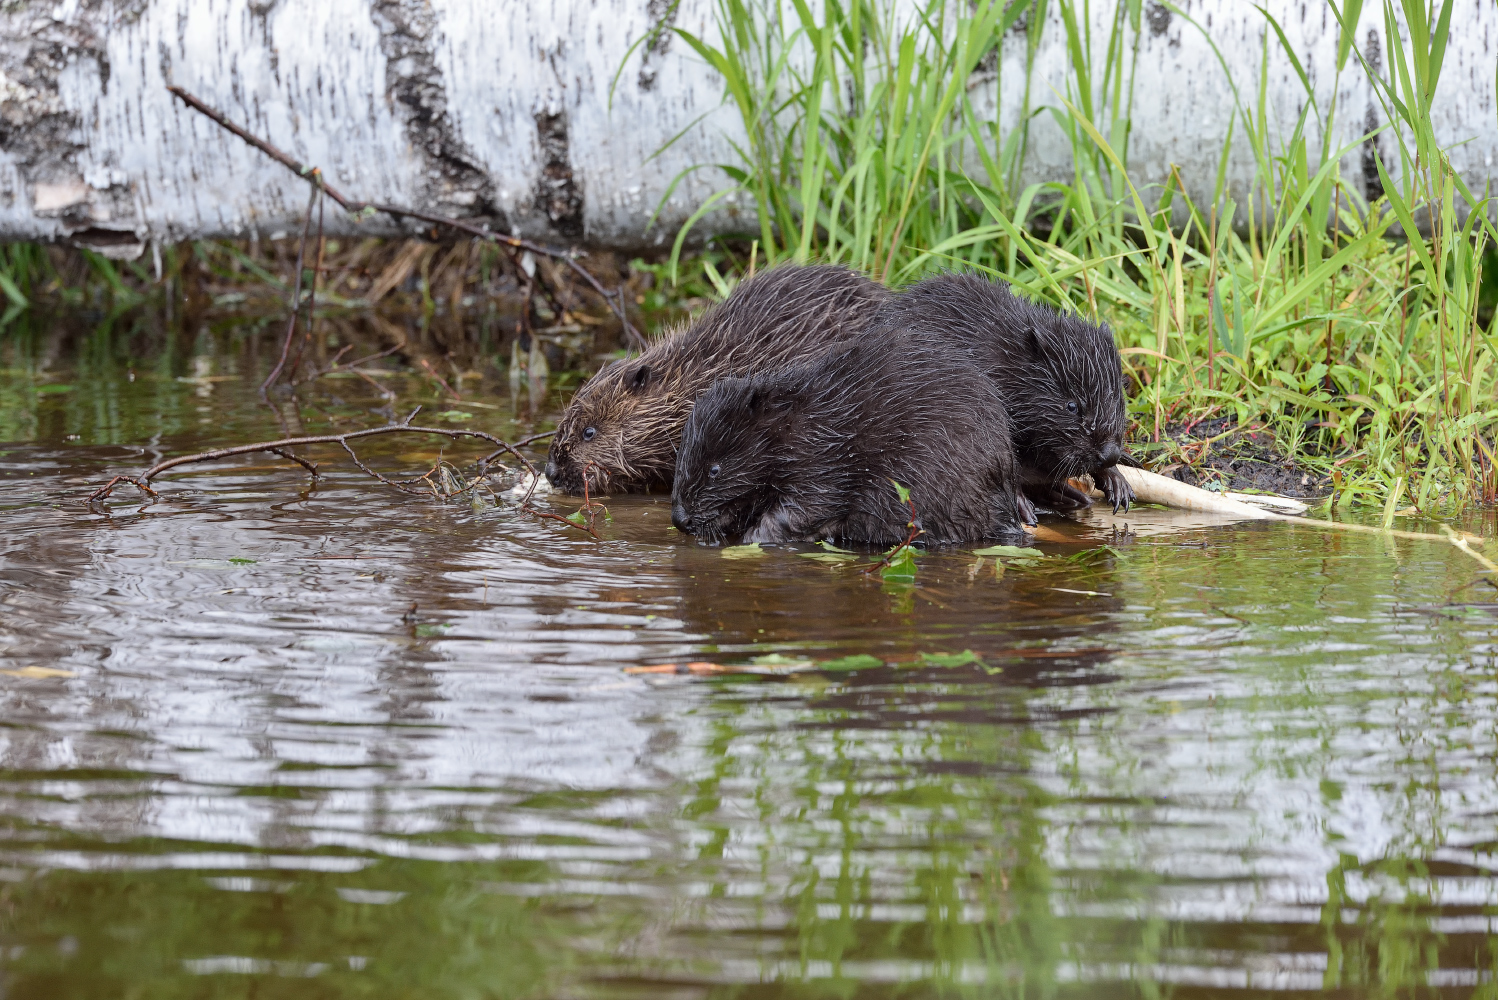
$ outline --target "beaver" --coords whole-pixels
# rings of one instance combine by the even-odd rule
[[[926,336],[955,340],[968,348],[996,384],[1008,410],[1024,491],[1044,505],[1061,511],[1089,506],[1090,498],[1067,483],[1068,479],[1088,472],[1115,510],[1127,510],[1135,495],[1117,468],[1118,463],[1135,464],[1123,451],[1127,425],[1120,358],[1109,328],[1059,313],[1015,296],[1006,285],[974,274],[946,273],[923,280],[897,295],[882,308],[872,325],[921,330]]]
[[[908,488],[925,545],[953,544],[997,537],[1020,537],[1015,458],[1006,409],[995,385],[968,350],[958,345],[887,327],[834,348],[818,359],[777,371],[721,380],[699,398],[682,434],[672,495],[672,525],[712,545],[737,535],[746,543],[828,540],[875,546],[894,545],[906,539],[911,515],[894,484]]]
[[[883,286],[838,265],[780,266],[743,281],[725,300],[684,331],[667,336],[640,355],[608,365],[580,388],[558,422],[545,471],[552,485],[569,493],[582,494],[585,475],[591,492],[641,492],[671,484],[680,432],[697,396],[718,379],[781,367],[816,355],[838,341],[861,332],[891,295]]]

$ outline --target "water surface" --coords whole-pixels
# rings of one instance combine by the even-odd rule
[[[270,455],[165,475],[157,503],[126,490],[92,510],[77,501],[110,475],[169,455],[277,435],[277,418],[254,398],[255,361],[207,341],[142,364],[100,350],[65,361],[13,345],[0,361],[0,692],[0,970],[7,996],[865,997],[1010,996],[1498,995],[1498,683],[1494,683],[1498,594],[1451,545],[1261,524],[1213,524],[1156,513],[1048,521],[1040,559],[1002,569],[965,551],[923,555],[913,587],[785,550],[734,560],[670,531],[666,497],[617,498],[601,540],[500,503],[440,503],[379,487],[330,449],[319,480]],[[457,405],[414,376],[393,376],[394,404],[359,379],[320,381],[281,417],[308,431],[376,425],[420,402],[432,417],[517,438],[542,426],[556,397],[472,378]],[[733,665],[778,655],[778,672],[714,676],[630,674],[627,667],[696,661]],[[361,452],[390,473],[421,473],[444,446],[410,439]],[[566,515],[578,502],[550,497],[545,508]]]

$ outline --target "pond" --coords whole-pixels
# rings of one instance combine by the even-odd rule
[[[79,501],[108,477],[174,454],[280,436],[278,420],[254,393],[266,361],[212,339],[141,361],[99,345],[61,351],[45,340],[0,345],[0,701],[0,971],[6,996],[840,997],[1009,996],[1498,995],[1498,593],[1452,545],[1262,523],[1216,523],[1157,510],[1046,519],[1036,559],[925,553],[913,583],[887,583],[834,553],[782,550],[736,559],[670,531],[667,497],[614,498],[599,542],[566,525],[522,513],[513,498],[443,503],[386,489],[325,448],[319,480],[275,456],[253,456],[169,472],[151,504],[128,488],[91,510]],[[281,418],[310,432],[378,425],[420,403],[436,418],[514,439],[546,427],[562,391],[512,396],[503,381],[460,380],[464,401],[443,400],[430,379],[398,373],[316,381]],[[475,450],[409,437],[360,449],[369,463],[406,476]],[[629,668],[700,661],[754,672],[640,673]],[[547,496],[541,509],[567,515],[579,502]],[[1464,527],[1493,538],[1490,513]]]

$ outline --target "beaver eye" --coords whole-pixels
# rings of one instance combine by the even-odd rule
[[[717,464],[713,464],[708,471],[709,478],[716,478],[721,471],[721,466]]]
[[[1068,401],[1066,405],[1068,412],[1074,414],[1078,412],[1078,404],[1074,401]]]
[[[583,441],[591,441],[595,436],[597,432],[596,427],[590,426],[585,428],[582,434]],[[1073,404],[1073,409],[1075,408],[1075,404]]]

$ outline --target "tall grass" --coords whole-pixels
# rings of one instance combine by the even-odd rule
[[[1263,12],[1262,70],[1256,82],[1229,79],[1236,105],[1210,198],[1192,199],[1178,173],[1146,192],[1130,169],[1128,139],[1136,104],[1133,72],[1141,37],[1141,0],[1121,0],[1098,46],[1086,5],[1069,0],[924,0],[903,20],[882,0],[826,0],[817,11],[805,0],[717,0],[718,40],[676,32],[718,71],[748,136],[724,170],[730,182],[701,206],[676,237],[673,269],[692,226],[729,194],[746,195],[756,208],[755,252],[770,262],[816,258],[848,263],[898,287],[941,267],[962,266],[1001,276],[1037,300],[1113,324],[1132,382],[1136,448],[1160,457],[1201,458],[1208,444],[1183,450],[1164,433],[1169,426],[1218,413],[1264,427],[1302,464],[1332,476],[1341,497],[1391,501],[1394,483],[1408,484],[1407,501],[1420,510],[1498,499],[1492,452],[1495,409],[1492,318],[1479,319],[1484,251],[1494,236],[1486,199],[1467,189],[1436,140],[1430,114],[1455,0],[1442,0],[1432,14],[1420,0],[1384,0],[1385,69],[1367,66],[1385,113],[1384,148],[1397,148],[1398,168],[1378,162],[1384,195],[1371,204],[1341,174],[1342,149],[1307,137],[1333,135],[1338,107],[1319,105],[1309,75],[1273,16]],[[1020,185],[1035,119],[1047,115],[1071,143],[1071,182]],[[1305,90],[1304,110],[1288,136],[1270,125],[1267,67],[1272,48],[1283,50]],[[1022,112],[1011,122],[982,114],[969,87],[976,72],[1024,72]],[[1042,91],[1032,69],[1043,31],[1062,31],[1070,68],[1064,92]],[[1326,1],[1341,28],[1335,70],[1339,78],[1359,52],[1355,36],[1362,0]],[[1229,156],[1238,142],[1250,149],[1256,171],[1244,205],[1231,198],[1226,181]],[[1007,67],[993,52],[1006,31],[1025,31],[1024,67]],[[1167,3],[1193,30],[1206,31]]]

